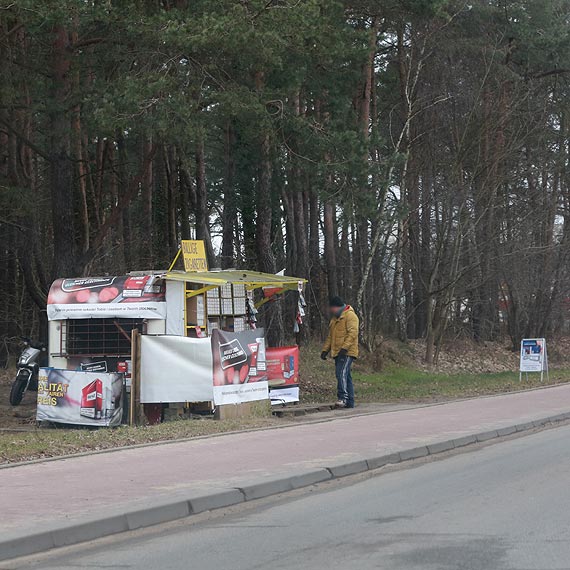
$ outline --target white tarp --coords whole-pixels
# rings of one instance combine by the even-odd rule
[[[185,311],[184,307],[185,301],[185,282],[181,281],[169,280],[165,282],[166,286],[166,335],[185,336]]]
[[[212,359],[211,343],[209,338],[198,339],[174,336],[161,336],[141,335],[141,403],[179,402],[200,402],[213,400]]]

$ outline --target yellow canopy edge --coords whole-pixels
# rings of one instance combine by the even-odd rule
[[[229,283],[243,283],[247,289],[254,289],[262,287],[277,287],[287,289],[296,289],[299,282],[305,283],[307,279],[290,276],[283,276],[259,272],[236,270],[223,270],[221,271],[187,272],[183,271],[170,271],[163,277],[167,280],[172,280],[181,281],[206,285],[220,286]]]

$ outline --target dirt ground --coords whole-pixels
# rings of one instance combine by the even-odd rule
[[[15,372],[7,370],[0,370],[0,429],[23,429],[35,426],[36,392],[29,392],[25,394],[22,404],[16,408],[12,407],[9,403],[9,395]]]
[[[478,343],[468,340],[447,341],[440,351],[436,368],[439,373],[457,373],[466,372],[475,374],[504,372],[518,369],[518,352],[513,352],[508,342],[490,342]],[[429,368],[423,363],[425,352],[425,341],[418,340],[409,342],[416,364],[419,368],[424,370]]]
[[[449,339],[444,344],[440,352],[437,364],[433,371],[446,374],[455,373],[468,373],[475,374],[504,372],[518,370],[519,360],[519,351],[512,351],[512,346],[509,340],[477,343],[472,340]],[[549,365],[553,368],[565,368],[570,366],[570,337],[565,337],[547,339],[547,345]],[[425,343],[422,339],[408,342],[416,365],[423,370],[430,370],[423,362],[425,351]]]

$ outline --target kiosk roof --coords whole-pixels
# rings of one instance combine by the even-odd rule
[[[272,286],[284,288],[297,288],[299,282],[306,282],[306,279],[292,276],[284,276],[265,273],[241,270],[223,270],[219,271],[192,272],[176,271],[169,272],[163,277],[167,280],[173,280],[182,281],[207,285],[219,286],[228,283],[244,283],[246,287],[253,288]]]

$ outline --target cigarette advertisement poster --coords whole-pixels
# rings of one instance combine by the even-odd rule
[[[41,368],[39,374],[37,400],[37,420],[68,424],[106,427],[119,425],[121,421],[122,411],[123,378],[121,374],[111,373],[63,370],[50,368]]]
[[[266,358],[267,374],[270,392],[270,398],[273,405],[299,401],[299,346],[288,346],[286,347],[272,347],[266,349]]]
[[[544,338],[537,339],[524,339],[521,341],[520,364],[520,372],[541,372],[547,370],[546,347],[546,342]]]
[[[263,329],[236,333],[227,332],[216,329],[213,333],[211,339],[213,367],[213,397],[215,405],[233,404],[261,400],[269,398],[267,375],[265,340]]]
[[[49,320],[57,320],[91,318],[131,318],[166,319],[165,281],[154,275],[143,275],[141,276],[119,276],[58,279],[51,286],[48,297],[47,312]]]

